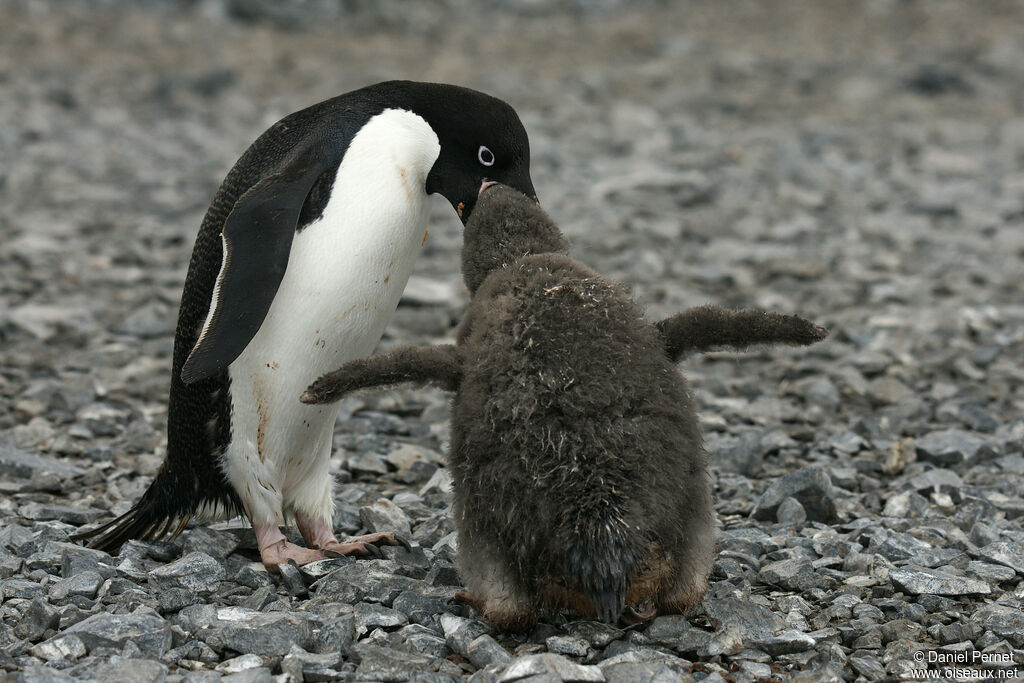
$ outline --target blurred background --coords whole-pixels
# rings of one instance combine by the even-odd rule
[[[1009,343],[1020,350],[1024,229],[1024,6],[1016,2],[961,3],[956,1],[762,2],[489,1],[211,0],[172,2],[2,0],[0,11],[0,334],[9,370],[0,389],[8,397],[23,395],[28,368],[42,364],[51,375],[67,364],[160,408],[176,310],[191,244],[207,204],[232,163],[261,131],[285,114],[367,83],[393,78],[454,82],[487,91],[514,104],[531,134],[535,185],[546,208],[571,237],[578,257],[633,287],[655,318],[691,304],[760,305],[842,323],[834,354],[868,358],[832,383],[872,405],[887,405],[916,393],[924,353],[947,370],[943,380],[992,381],[997,412],[1022,409],[1018,361],[998,352]],[[466,298],[458,275],[459,223],[438,198],[427,249],[391,337],[440,338],[450,333]],[[0,405],[0,428],[14,427],[34,410]],[[865,396],[871,381],[881,375],[896,395]],[[988,377],[988,363],[1008,362],[1006,383]],[[986,350],[962,358],[960,352],[978,343]]]

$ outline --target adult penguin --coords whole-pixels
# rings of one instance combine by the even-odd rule
[[[349,92],[287,116],[264,132],[237,161],[217,192],[199,230],[184,287],[175,339],[169,404],[167,456],[153,482],[130,511],[96,529],[81,534],[93,547],[113,551],[130,538],[153,540],[180,533],[191,518],[208,521],[245,514],[252,523],[263,563],[272,570],[289,559],[301,564],[321,558],[324,550],[345,554],[380,553],[373,544],[402,542],[389,532],[339,542],[333,531],[333,479],[329,471],[336,407],[300,404],[298,397],[313,380],[346,361],[371,353],[393,314],[425,238],[430,194],[441,193],[466,222],[483,183],[498,180],[533,197],[527,134],[515,111],[506,102],[473,90],[446,84],[390,81]],[[287,542],[280,526],[293,518],[308,547]]]

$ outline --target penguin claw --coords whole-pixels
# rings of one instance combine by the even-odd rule
[[[484,605],[478,598],[468,591],[464,590],[459,590],[454,593],[448,602],[454,604],[462,604],[467,605],[482,614],[484,611]]]
[[[328,543],[321,548],[324,553],[334,553],[338,556],[345,555],[370,556],[374,558],[384,558],[383,553],[378,545],[384,545],[401,546],[408,550],[412,548],[411,543],[406,539],[392,532],[379,532],[353,538],[345,542],[333,541]]]

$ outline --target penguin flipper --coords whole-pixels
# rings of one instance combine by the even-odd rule
[[[432,384],[449,391],[455,391],[461,381],[461,354],[457,346],[448,344],[424,348],[411,346],[399,347],[383,355],[350,361],[334,371],[324,375],[310,385],[300,398],[303,403],[330,403],[338,400],[346,394],[359,389],[394,385],[409,382],[419,384]]]
[[[730,310],[716,306],[702,306],[689,309],[658,322],[656,326],[663,335],[668,356],[674,362],[690,354],[726,348],[741,350],[754,345],[769,344],[808,345],[823,340],[828,334],[828,330],[810,321],[795,315],[786,315],[755,309]]]
[[[307,145],[288,157],[277,172],[262,179],[240,197],[225,221],[221,235],[223,243],[222,264],[206,321],[197,342],[183,366],[181,378],[187,384],[209,377],[224,369],[239,356],[258,331],[268,312],[285,273],[291,246],[304,205],[313,187],[331,165],[313,145]]]

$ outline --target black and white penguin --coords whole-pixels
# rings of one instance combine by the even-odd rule
[[[175,340],[168,414],[167,458],[152,483],[131,511],[78,537],[91,539],[91,546],[112,551],[131,538],[152,540],[179,533],[190,519],[209,521],[245,514],[253,524],[262,560],[271,569],[290,560],[302,564],[322,557],[321,549],[350,555],[377,551],[370,543],[399,543],[392,533],[376,534],[340,543],[333,532],[333,478],[328,470],[336,408],[301,404],[298,399],[304,388],[324,372],[373,351],[396,308],[426,234],[430,193],[439,193],[449,200],[463,221],[469,218],[483,182],[497,179],[533,196],[527,134],[515,111],[507,103],[477,91],[450,85],[392,80],[350,92],[289,115],[264,132],[238,160],[219,188],[199,230],[185,283]],[[288,543],[280,528],[293,517],[308,547]]]
[[[472,296],[455,345],[398,348],[382,355],[352,361],[315,382],[301,397],[307,403],[331,402],[350,391],[405,382],[428,383],[456,392],[452,405],[450,454],[459,572],[469,591],[457,594],[503,630],[526,631],[543,609],[568,609],[612,622],[622,617],[632,622],[684,611],[700,602],[715,555],[714,513],[705,453],[693,398],[675,363],[689,354],[721,348],[741,349],[760,344],[808,345],[823,340],[828,331],[803,318],[752,309],[737,311],[708,306],[690,309],[652,325],[621,287],[568,256],[569,243],[537,203],[509,187],[486,189],[464,231],[463,276]]]

